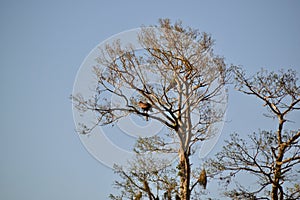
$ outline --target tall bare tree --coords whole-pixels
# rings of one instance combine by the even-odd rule
[[[140,51],[136,51],[134,46],[130,45],[123,47],[119,40],[101,50],[102,55],[98,58],[99,66],[93,67],[98,83],[94,99],[87,99],[83,96],[74,94],[73,99],[80,111],[94,110],[98,117],[97,125],[105,125],[115,123],[118,119],[130,115],[138,115],[151,120],[157,120],[166,126],[175,137],[175,141],[178,145],[177,150],[174,145],[165,144],[164,149],[171,149],[177,152],[179,159],[178,173],[180,178],[179,195],[182,200],[188,200],[195,184],[191,182],[191,169],[190,156],[193,152],[193,147],[198,143],[210,137],[214,131],[209,131],[211,126],[223,118],[224,110],[212,105],[224,102],[224,85],[227,80],[227,71],[223,58],[213,54],[213,40],[209,34],[200,32],[189,27],[185,28],[180,22],[172,23],[167,19],[162,19],[158,25],[151,28],[144,27],[139,35],[139,42],[144,48]],[[109,99],[112,95],[117,96],[122,103],[112,103]],[[89,133],[92,127],[83,126],[82,134]],[[124,92],[128,89],[132,92]]]
[[[216,155],[216,159],[208,161],[211,167],[211,173],[221,173],[219,178],[228,183],[238,175],[242,175],[247,178],[256,177],[257,183],[251,190],[241,186],[244,184],[237,184],[238,187],[231,191],[225,193],[229,196],[236,199],[270,199],[274,200],[293,199],[300,199],[300,178],[299,174],[300,170],[300,145],[299,141],[300,135],[300,129],[296,130],[288,130],[288,124],[292,122],[290,117],[292,112],[300,110],[300,89],[299,82],[296,71],[290,70],[285,71],[283,70],[278,73],[262,70],[252,77],[246,77],[245,72],[240,68],[237,67],[233,70],[236,78],[236,89],[241,92],[247,95],[254,96],[260,100],[268,111],[267,117],[277,120],[277,126],[275,130],[267,131],[261,131],[251,134],[248,139],[243,138],[236,134],[232,134],[230,140],[226,141],[226,145],[221,152]]]

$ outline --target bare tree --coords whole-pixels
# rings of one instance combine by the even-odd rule
[[[300,161],[300,146],[299,142],[300,134],[300,130],[288,130],[286,126],[291,122],[289,119],[290,113],[300,110],[300,88],[298,79],[295,71],[291,70],[283,70],[278,73],[262,70],[252,77],[248,78],[241,68],[237,67],[233,69],[236,80],[236,89],[244,94],[256,97],[262,101],[264,106],[268,111],[267,117],[277,120],[277,130],[271,131],[261,131],[251,134],[248,139],[243,139],[237,134],[232,134],[230,140],[226,141],[226,146],[224,146],[222,151],[217,154],[215,159],[208,161],[211,167],[211,173],[219,173],[219,178],[226,183],[230,183],[238,174],[251,179],[250,174],[257,179],[257,184],[250,190],[238,183],[237,188],[232,191],[225,193],[229,196],[236,199],[270,199],[274,200],[293,199],[300,199],[300,193],[299,171]]]
[[[114,166],[114,171],[120,176],[120,180],[116,180],[114,184],[117,189],[119,190],[119,194],[111,194],[110,198],[115,200],[120,199],[139,199],[160,200],[158,199],[166,200],[170,200],[175,196],[179,197],[179,189],[178,178],[176,172],[176,168],[174,167],[174,163],[170,163],[169,159],[164,159],[156,157],[150,153],[142,154],[137,152],[135,158],[129,162],[129,166]]]
[[[130,115],[138,115],[151,120],[156,120],[168,127],[179,147],[175,148],[174,144],[166,144],[162,147],[156,146],[156,151],[161,148],[177,152],[179,159],[179,173],[180,181],[178,194],[182,200],[190,199],[190,194],[196,183],[191,183],[191,169],[190,156],[193,152],[193,147],[198,143],[210,137],[214,131],[209,131],[211,126],[223,118],[224,111],[212,105],[224,102],[224,85],[227,80],[227,71],[223,58],[213,54],[213,41],[210,35],[206,33],[201,33],[189,27],[184,28],[180,22],[172,23],[167,19],[163,19],[158,26],[154,26],[150,29],[145,26],[139,36],[139,42],[143,47],[142,51],[135,51],[135,47],[131,45],[123,47],[119,40],[101,50],[102,55],[98,59],[99,66],[95,66],[94,70],[98,83],[94,99],[86,99],[81,95],[74,94],[73,99],[77,104],[77,108],[83,112],[90,110],[95,111],[98,117],[98,121],[95,125],[106,125],[115,123],[118,119]],[[108,99],[113,95],[117,96],[122,103],[114,104]],[[83,126],[82,133],[87,134],[93,127]],[[124,89],[132,91],[128,96]]]

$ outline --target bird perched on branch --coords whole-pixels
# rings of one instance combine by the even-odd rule
[[[144,112],[145,113],[146,113],[151,109],[152,105],[151,104],[147,102],[145,103],[141,101],[140,100],[138,104],[139,106]],[[146,120],[148,121],[148,116],[146,116]]]
[[[146,112],[150,110],[152,106],[151,104],[147,102],[145,103],[141,101],[140,100],[138,104],[141,109]]]
[[[205,169],[202,169],[202,170],[198,179],[198,183],[203,186],[204,189],[206,189],[207,181],[207,177]]]

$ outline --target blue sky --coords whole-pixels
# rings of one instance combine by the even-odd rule
[[[71,103],[68,98],[71,93],[76,74],[86,55],[99,43],[114,34],[143,25],[157,24],[158,18],[180,19],[187,25],[211,33],[216,41],[215,51],[226,58],[227,63],[243,65],[250,74],[264,67],[274,70],[291,67],[300,72],[300,12],[299,14],[300,2],[296,0],[278,1],[235,1],[231,0],[193,1],[88,1],[25,1],[0,1],[0,84],[1,96],[0,111],[0,199],[12,200],[23,199],[39,200],[66,199],[105,199],[112,190],[112,181],[116,178],[111,170],[98,162],[87,152],[76,134],[72,114]],[[258,100],[230,91],[227,119],[219,145],[232,131],[249,132],[265,127],[270,128],[274,122],[261,117],[261,105]],[[219,150],[217,145],[214,151]]]

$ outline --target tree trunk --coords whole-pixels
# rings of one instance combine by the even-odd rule
[[[283,200],[283,191],[281,186],[280,185],[280,180],[282,180],[281,170],[282,166],[282,162],[286,146],[285,145],[282,141],[282,135],[283,125],[285,121],[283,118],[283,114],[278,116],[279,120],[279,125],[277,133],[278,145],[278,151],[276,159],[275,167],[274,172],[274,176],[272,185],[271,196],[272,200],[279,200],[277,199]],[[278,197],[278,195],[280,191],[280,195]]]
[[[189,154],[188,150],[186,151],[180,151],[179,156],[180,159],[179,166],[180,186],[180,194],[181,200],[190,200],[190,167],[189,158]]]
[[[277,199],[283,200],[283,194],[282,187],[280,185],[280,180],[282,180],[281,169],[282,168],[281,163],[283,158],[284,150],[284,149],[280,147],[276,163],[274,172],[274,176],[272,186],[271,196],[272,200],[279,200]],[[281,194],[278,196],[279,192]]]
[[[271,196],[272,200],[278,200],[278,188],[279,190],[278,185],[279,184],[277,180],[275,179],[277,179],[275,176],[274,180],[274,184],[273,182],[272,187]]]

